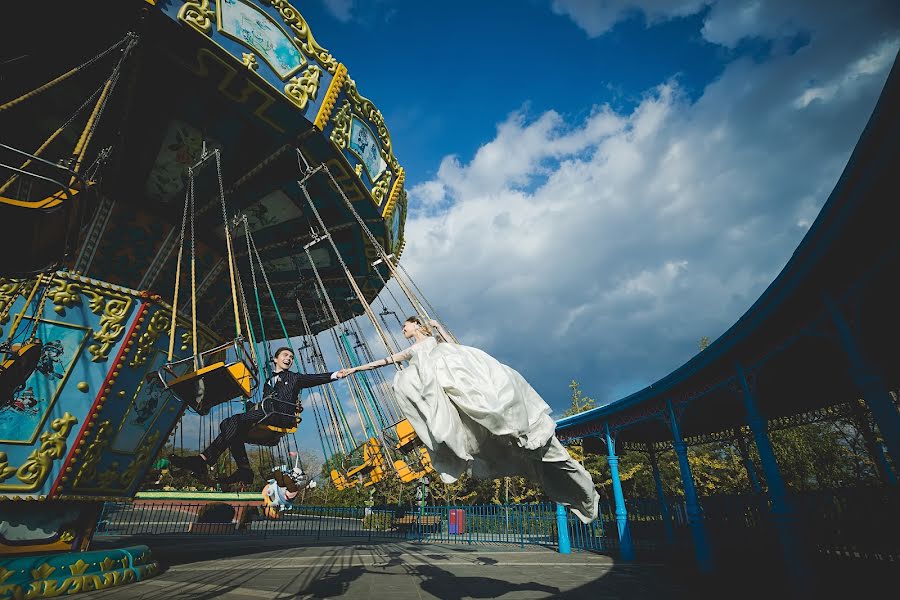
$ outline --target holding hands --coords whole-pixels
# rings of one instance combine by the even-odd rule
[[[345,368],[336,372],[335,376],[339,379],[343,378],[357,371],[357,368]]]

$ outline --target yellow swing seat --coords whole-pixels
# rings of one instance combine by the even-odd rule
[[[417,448],[418,460],[419,465],[409,465],[406,461],[399,459],[394,461],[394,467],[401,481],[407,483],[415,481],[422,478],[430,473],[434,472],[430,457],[426,448],[424,446]]]
[[[0,407],[11,405],[13,401],[13,394],[21,387],[34,371],[41,357],[43,345],[41,341],[36,339],[27,341],[21,345],[10,350],[6,357],[0,364]]]
[[[350,481],[342,474],[338,470],[332,469],[330,473],[331,479],[336,489],[341,490],[350,488],[354,486],[354,482]]]
[[[222,345],[200,354],[201,364],[204,357],[220,353],[229,346],[234,345],[238,360],[231,362],[221,360],[167,380],[165,374],[175,375],[175,367],[193,359],[193,357],[167,364],[158,372],[166,388],[200,415],[207,415],[212,407],[239,397],[250,399],[258,382],[255,366],[241,343],[243,339],[239,338],[233,342]]]
[[[383,460],[379,439],[372,437],[367,440],[363,445],[363,463],[352,468],[347,471],[346,478],[351,479],[360,476],[366,476],[374,470],[382,466]]]
[[[399,452],[404,455],[404,459],[398,459],[393,462],[394,468],[402,482],[411,482],[417,480],[434,471],[429,454],[408,419],[404,419],[393,426],[397,438],[397,442],[394,447]]]
[[[297,431],[297,425],[301,417],[297,413],[296,417],[295,426],[286,428],[259,423],[250,428],[245,438],[246,442],[254,445],[271,447],[276,446],[285,435],[292,434]]]
[[[78,199],[81,194],[79,188],[61,187],[58,191],[36,201],[26,201],[0,195],[0,221],[16,225],[5,230],[4,234],[6,246],[13,250],[0,257],[0,272],[9,277],[24,277],[53,268],[66,258],[78,234]]]
[[[397,423],[394,427],[399,442],[395,445],[395,449],[404,454],[410,453],[417,447],[422,445],[422,441],[418,436],[408,419],[404,419]]]
[[[351,454],[358,454],[361,450],[363,457],[362,463],[348,469],[343,473],[335,469],[331,470],[330,474],[332,482],[338,490],[348,489],[359,484],[368,487],[382,480],[385,475],[385,460],[381,448],[381,444],[378,438],[372,437],[354,450]]]

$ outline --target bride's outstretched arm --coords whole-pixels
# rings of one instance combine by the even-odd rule
[[[382,367],[390,364],[394,364],[403,361],[407,361],[411,358],[411,354],[409,350],[405,350],[387,357],[389,358],[379,359],[356,367],[339,370],[339,377],[343,377],[352,373],[360,371],[369,370]]]
[[[433,319],[429,321],[429,325],[430,325],[436,329],[445,342],[452,342],[453,338],[449,335],[440,323],[436,320]]]

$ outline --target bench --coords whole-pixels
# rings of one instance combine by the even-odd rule
[[[392,526],[401,531],[405,531],[417,526],[423,530],[428,529],[433,529],[440,530],[441,520],[440,516],[432,515],[418,516],[420,515],[408,515],[401,517],[397,517],[393,519]]]

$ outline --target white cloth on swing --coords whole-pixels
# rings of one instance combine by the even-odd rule
[[[396,374],[393,385],[400,408],[430,453],[433,466],[445,483],[453,483],[465,471],[477,478],[493,478],[519,475],[540,483],[550,499],[568,506],[584,523],[597,519],[599,496],[587,471],[571,457],[555,436],[555,423],[550,416],[551,408],[520,374],[479,349],[453,343],[439,343],[430,337],[411,346],[405,354],[410,366]]]

